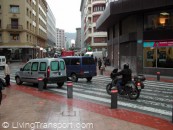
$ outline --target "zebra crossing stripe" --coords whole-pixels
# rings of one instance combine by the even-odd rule
[[[131,107],[129,108],[139,109],[145,111],[156,113],[163,115],[171,116],[172,112],[171,114],[171,111],[161,110],[163,109],[158,109],[154,108],[141,105],[130,103],[119,101],[118,100],[118,105],[125,107]],[[74,93],[74,95],[85,98],[101,102],[107,103],[111,103],[111,100],[109,99],[98,97],[90,95],[86,95],[81,93],[72,92]],[[65,90],[55,89],[49,89],[51,90],[63,93],[65,94],[66,92]]]

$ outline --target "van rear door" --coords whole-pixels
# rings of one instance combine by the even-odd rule
[[[88,77],[96,76],[96,65],[94,59],[91,57],[82,57],[82,68],[84,72],[84,75]]]

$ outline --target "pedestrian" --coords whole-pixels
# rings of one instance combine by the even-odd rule
[[[95,60],[94,58],[96,65],[97,67],[97,57],[95,57]]]
[[[102,62],[100,58],[98,60],[98,65],[99,71],[102,65]]]
[[[6,84],[8,86],[10,86],[10,72],[9,63],[11,62],[7,61],[5,65],[4,72]]]

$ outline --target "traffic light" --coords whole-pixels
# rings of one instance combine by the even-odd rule
[[[88,44],[87,50],[90,51],[92,50],[91,46],[89,45]]]

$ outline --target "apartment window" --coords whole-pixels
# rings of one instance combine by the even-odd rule
[[[10,34],[10,40],[14,41],[18,41],[19,39],[19,34]]]
[[[10,12],[13,13],[19,13],[19,6],[17,5],[10,5]]]
[[[11,19],[11,28],[16,29],[18,29],[18,19]]]

